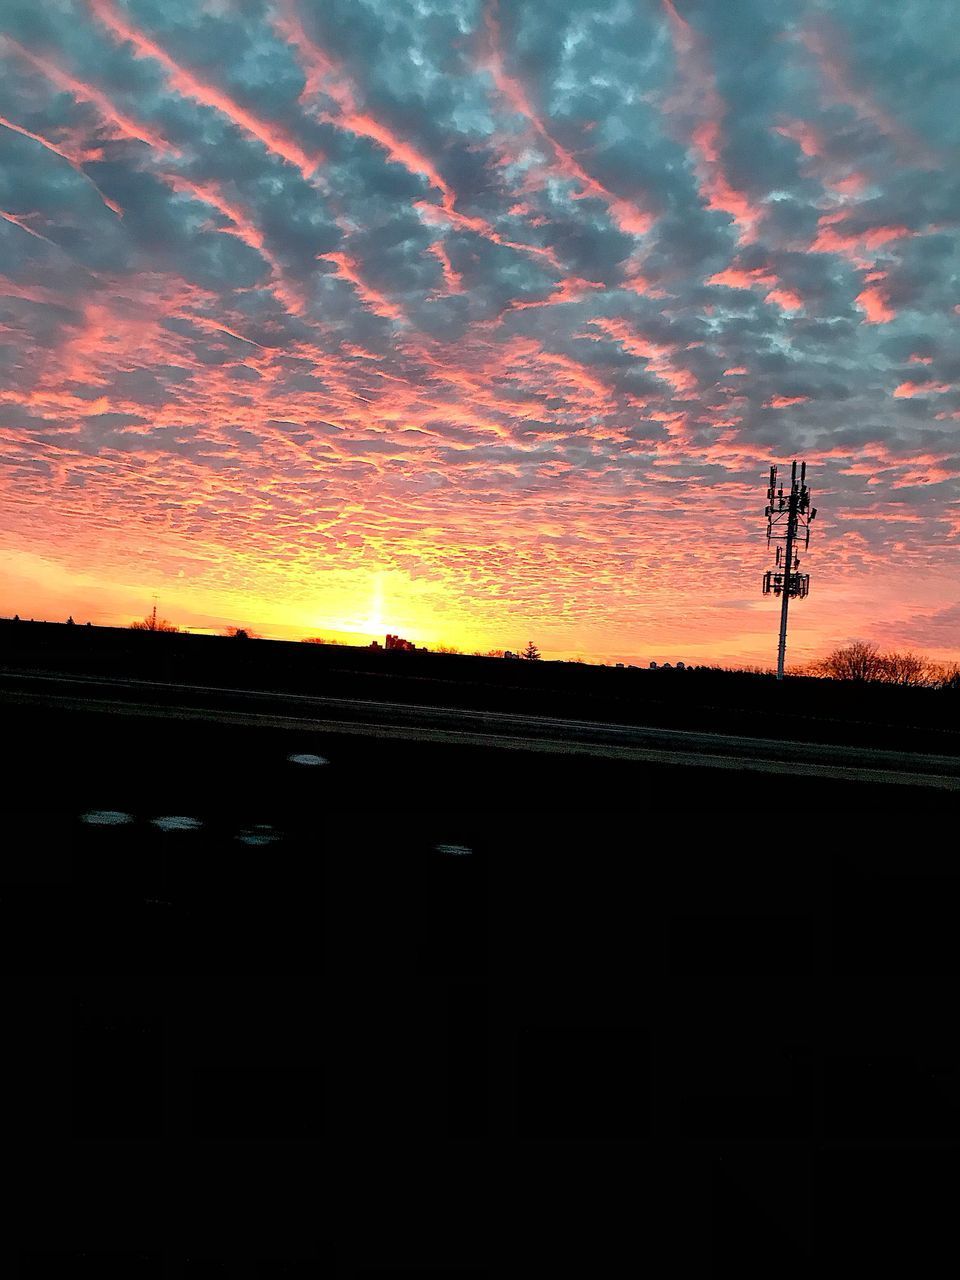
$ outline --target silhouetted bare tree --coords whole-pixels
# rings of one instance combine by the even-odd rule
[[[880,672],[877,678],[886,683],[908,686],[924,686],[933,683],[934,672],[929,661],[922,656],[909,651],[903,653],[893,652],[881,654]]]
[[[829,654],[811,664],[811,672],[824,678],[864,682],[878,679],[882,670],[883,658],[876,645],[868,642],[856,641],[848,645],[836,649]]]
[[[164,632],[174,633],[179,632],[180,628],[167,620],[162,618],[158,618],[155,613],[146,616],[143,620],[132,623],[130,629],[141,631]]]
[[[810,674],[837,680],[882,683],[913,687],[948,687],[952,672],[958,669],[939,666],[920,654],[910,651],[880,651],[876,645],[861,641],[836,649],[825,657],[812,663],[809,669]]]
[[[253,639],[260,638],[258,634],[248,627],[241,628],[234,626],[228,626],[225,630],[225,635],[229,637],[241,639]]]

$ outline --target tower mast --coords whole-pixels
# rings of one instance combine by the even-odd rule
[[[793,597],[804,598],[809,592],[809,574],[800,574],[797,546],[801,540],[805,551],[809,545],[809,525],[816,515],[816,508],[810,507],[810,491],[806,483],[806,462],[801,462],[798,477],[798,464],[794,459],[788,493],[777,481],[778,466],[771,466],[766,508],[768,549],[772,541],[777,541],[775,568],[764,573],[763,593],[781,597],[780,627],[778,647],[777,680],[784,679],[789,600]]]

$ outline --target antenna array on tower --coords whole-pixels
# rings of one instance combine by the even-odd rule
[[[816,509],[811,506],[810,490],[806,483],[806,463],[801,461],[799,475],[796,460],[792,464],[791,482],[786,491],[778,481],[778,466],[771,466],[765,513],[767,520],[767,546],[776,543],[775,567],[764,574],[763,593],[781,597],[781,616],[777,676],[781,680],[784,674],[788,606],[790,598],[805,598],[809,592],[810,576],[800,572],[799,547],[801,542],[805,551],[809,546],[810,524],[816,515]]]

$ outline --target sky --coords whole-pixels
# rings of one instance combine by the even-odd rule
[[[792,607],[789,657],[797,663],[856,637],[949,659],[960,649],[960,253],[960,25],[939,0],[295,0],[1,0],[0,46],[0,613],[124,625],[153,607],[184,627],[248,626],[265,636],[367,639],[394,630],[419,644],[518,649],[532,637],[545,655],[601,661],[774,662],[779,604],[761,594],[768,466],[805,457],[818,515],[803,563],[812,594]]]

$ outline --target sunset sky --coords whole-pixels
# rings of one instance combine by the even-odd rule
[[[805,457],[819,514],[806,558],[812,594],[793,609],[789,653],[795,663],[855,637],[953,658],[960,647],[960,239],[960,22],[940,0],[219,0],[1,0],[0,14],[0,614],[123,625],[152,608],[185,627],[241,625],[276,638],[405,635],[419,644],[519,648],[532,637],[546,656],[632,662],[774,662],[778,605],[762,594],[765,479],[770,463]]]

